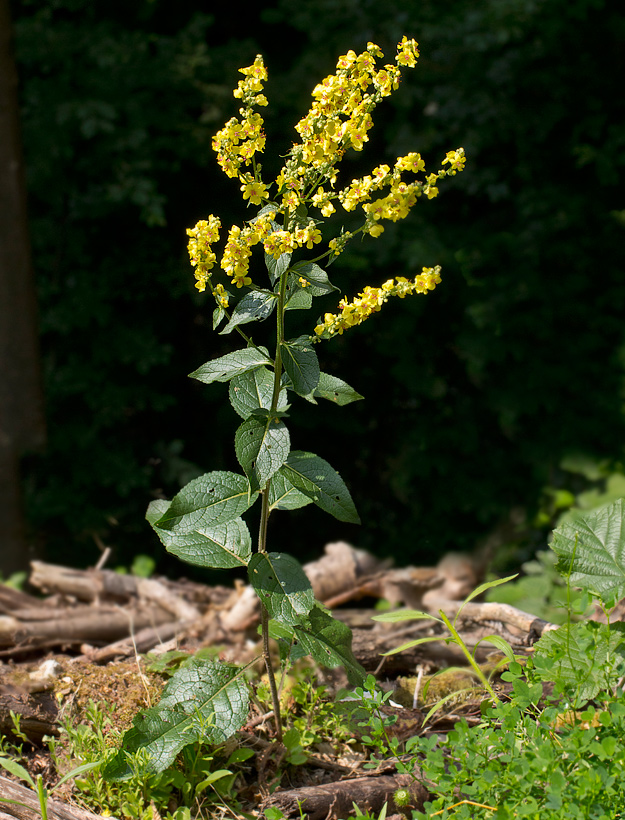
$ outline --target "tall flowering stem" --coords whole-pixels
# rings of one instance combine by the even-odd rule
[[[209,361],[190,375],[204,383],[229,382],[230,403],[242,420],[235,435],[235,453],[243,473],[210,472],[185,486],[171,502],[152,502],[147,517],[167,549],[187,561],[214,568],[247,567],[249,580],[260,600],[262,652],[270,687],[277,739],[282,740],[280,705],[275,681],[270,639],[276,640],[284,665],[303,653],[328,666],[343,665],[352,684],[362,683],[365,673],[351,652],[351,632],[315,600],[309,580],[293,556],[268,551],[268,520],[274,511],[298,508],[313,503],[343,522],[360,523],[354,503],[340,475],[326,461],[312,453],[293,450],[285,421],[293,395],[314,403],[322,397],[344,406],[363,397],[343,381],[321,371],[314,346],[365,322],[391,298],[430,293],[440,282],[440,266],[423,267],[420,273],[401,271],[379,286],[365,285],[356,297],[340,299],[337,310],[322,313],[309,334],[288,338],[288,311],[311,308],[315,298],[326,297],[337,291],[319,262],[333,263],[356,235],[381,236],[387,223],[406,218],[418,201],[436,198],[440,181],[463,170],[466,159],[462,147],[447,152],[438,171],[428,172],[423,156],[414,150],[389,165],[380,163],[362,178],[339,182],[339,163],[348,150],[362,151],[368,141],[376,105],[399,88],[402,69],[415,67],[419,54],[416,41],[403,36],[392,63],[379,64],[385,55],[371,42],[360,55],[351,50],[339,57],[335,71],[313,88],[311,109],[295,126],[297,137],[276,180],[265,180],[260,160],[267,143],[260,109],[268,104],[263,90],[268,75],[261,55],[240,71],[243,76],[233,93],[241,106],[212,140],[218,163],[228,177],[237,180],[243,200],[256,210],[251,218],[224,231],[219,217],[211,214],[187,231],[189,255],[198,291],[210,291],[214,301],[213,328],[226,335],[236,329],[247,346]],[[213,695],[228,696],[228,707],[214,705],[212,716],[217,727],[245,722],[238,672],[226,673]],[[241,325],[267,320],[275,312],[272,352],[242,330]],[[363,222],[352,231],[324,227],[340,210],[360,212]],[[255,551],[242,514],[261,499],[259,534]],[[251,265],[259,250],[264,256],[264,265]]]

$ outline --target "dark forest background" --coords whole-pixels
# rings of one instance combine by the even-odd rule
[[[29,546],[49,560],[83,567],[98,561],[98,540],[114,548],[113,564],[130,564],[137,553],[154,556],[159,572],[189,573],[166,555],[143,518],[149,500],[160,494],[170,497],[193,476],[215,469],[238,469],[232,448],[237,421],[222,385],[204,386],[185,377],[205,361],[232,350],[233,339],[212,334],[210,301],[196,292],[187,259],[185,228],[215,212],[226,226],[248,218],[236,183],[219,171],[210,144],[212,135],[239,107],[231,94],[240,76],[236,70],[262,53],[269,71],[264,170],[271,180],[295,136],[293,126],[309,107],[311,89],[335,67],[338,55],[376,41],[390,60],[403,33],[419,41],[422,59],[378,113],[367,149],[344,163],[346,180],[415,149],[434,170],[448,149],[464,146],[468,159],[466,172],[442,183],[438,200],[419,203],[407,221],[388,226],[382,238],[353,244],[333,268],[333,280],[347,296],[395,275],[413,276],[425,265],[443,265],[443,282],[433,295],[392,302],[365,325],[319,347],[322,369],[342,377],[367,398],[346,408],[293,405],[290,427],[294,448],[316,451],[342,473],[360,510],[363,527],[342,524],[314,508],[272,516],[272,548],[313,559],[327,541],[342,538],[402,563],[432,563],[447,550],[472,549],[495,531],[501,545],[513,540],[527,555],[545,539],[550,501],[559,489],[577,491],[608,474],[622,472],[625,437],[625,275],[622,250],[625,237],[625,15],[620,3],[597,0],[343,0],[278,0],[256,4],[256,11],[195,0],[25,0],[11,5],[28,194],[30,235],[37,290],[47,445],[24,455],[21,464]],[[596,465],[583,476],[573,465]],[[331,295],[318,311],[335,307]]]

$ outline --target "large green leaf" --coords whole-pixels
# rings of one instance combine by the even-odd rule
[[[206,363],[189,376],[207,384],[215,382],[225,382],[237,375],[267,364],[273,365],[273,362],[265,352],[256,348],[250,347],[230,353]]]
[[[248,686],[242,669],[234,665],[205,660],[193,659],[175,673],[164,689],[160,703],[154,707],[144,710],[136,716],[131,727],[124,736],[122,748],[105,766],[104,775],[106,779],[127,779],[133,774],[126,755],[142,748],[150,755],[150,770],[160,772],[166,769],[185,746],[198,741],[218,744],[230,737],[241,727],[248,717]]]
[[[302,617],[310,612],[315,602],[311,584],[298,561],[288,554],[270,552],[272,553],[256,553],[250,560],[248,566],[249,579],[259,598],[267,609],[270,617],[283,623],[293,625],[301,622]]]
[[[319,384],[320,371],[318,359],[308,336],[302,336],[292,341],[281,343],[281,352],[284,368],[290,379],[296,394],[312,399],[313,393]]]
[[[164,500],[155,500],[150,503],[146,514],[146,518],[168,551],[185,562],[199,566],[223,569],[238,567],[247,564],[251,555],[251,537],[246,524],[241,518],[236,518],[228,522],[198,531],[179,533],[158,527],[156,523],[167,511],[171,502]]]
[[[209,529],[237,518],[254,503],[258,494],[254,492],[250,493],[248,480],[243,476],[229,472],[218,471],[205,474],[190,482],[176,495],[164,514],[155,524],[161,529],[172,530],[179,534]]]
[[[342,380],[331,375],[321,372],[317,387],[314,391],[314,397],[321,397],[333,402],[340,406],[343,406],[355,401],[365,398]]]
[[[263,488],[268,480],[284,463],[290,451],[290,438],[288,430],[284,423],[278,418],[271,416],[264,418],[250,418],[242,423],[237,430],[235,436],[235,451],[237,458],[249,480],[252,490]]]
[[[289,276],[289,284],[287,288],[285,304],[285,310],[309,309],[312,305],[313,297],[308,288],[304,289],[299,283],[296,277]]]
[[[349,682],[355,686],[362,685],[366,677],[366,672],[356,659],[351,648],[352,632],[347,625],[333,618],[329,613],[317,603],[307,617],[308,624],[294,625],[294,630],[300,646],[318,662],[330,668],[341,666],[345,668]]]
[[[253,411],[261,408],[270,409],[274,385],[274,374],[265,367],[260,367],[232,378],[229,387],[229,396],[232,407],[243,419],[249,418]],[[280,390],[277,410],[282,411],[288,409],[286,388]]]
[[[312,499],[308,496],[298,490],[278,471],[272,478],[269,491],[269,510],[276,509],[291,510],[300,508],[312,503]]]
[[[587,590],[596,597],[604,601],[625,599],[625,499],[619,499],[613,503],[591,512],[585,512],[570,519],[554,530],[551,546],[558,556],[557,568],[566,578],[571,570],[570,583],[574,586]]]
[[[275,294],[267,293],[254,290],[244,296],[235,307],[227,324],[219,335],[225,335],[230,333],[236,326],[254,321],[262,321],[268,318],[274,310],[277,302],[277,298]]]
[[[293,266],[293,274],[306,280],[310,285],[305,289],[314,296],[321,296],[336,290],[337,292],[338,288],[331,284],[326,272],[315,263],[307,262],[300,262]]]
[[[265,254],[265,261],[272,285],[276,282],[284,272],[288,269],[292,254],[290,253],[283,253],[277,260],[273,255]],[[279,226],[275,223],[273,223],[278,230]]]
[[[312,453],[300,451],[292,451],[279,472],[297,489],[310,498],[318,506],[338,519],[350,523],[360,523],[360,519],[348,489],[338,473],[324,460]]]
[[[619,623],[610,626],[591,621],[564,625],[556,630],[550,630],[544,633],[534,647],[534,664],[539,677],[545,680],[562,682],[566,685],[572,701],[577,708],[614,683],[625,671],[623,648],[625,641],[625,624]],[[610,668],[606,669],[606,662],[609,655],[611,660]],[[606,680],[606,675],[612,676],[611,680]],[[542,663],[543,659],[547,659],[548,663]]]

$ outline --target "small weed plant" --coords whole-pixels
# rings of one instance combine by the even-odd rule
[[[441,620],[449,628],[449,640],[462,647],[484,688],[480,722],[474,726],[461,719],[442,741],[437,735],[413,737],[400,747],[395,738],[388,742],[378,723],[385,720],[379,711],[372,742],[378,757],[395,757],[399,772],[410,773],[426,784],[434,798],[422,811],[412,810],[412,820],[426,820],[436,817],[464,820],[484,817],[498,820],[541,819],[613,820],[625,816],[625,631],[623,622],[610,623],[609,612],[625,596],[625,502],[622,498],[607,507],[571,518],[555,530],[551,546],[557,557],[556,567],[566,581],[569,619],[562,627],[544,633],[530,658],[517,658],[498,635],[486,638],[506,655],[506,668],[500,677],[512,686],[506,695],[484,676],[468,648],[449,619],[441,612]],[[570,620],[573,601],[582,614],[592,600],[604,614],[606,623]],[[380,614],[375,620],[390,621],[432,617],[426,612],[406,611]],[[367,681],[368,695],[361,700],[373,712],[376,708],[373,679]],[[479,587],[467,600],[508,579]],[[440,701],[428,714],[424,723],[444,704]],[[582,591],[572,597],[571,586]]]
[[[149,507],[146,518],[168,551],[191,564],[220,569],[244,567],[260,601],[262,657],[265,663],[278,740],[283,740],[280,705],[270,651],[270,638],[278,642],[284,664],[306,655],[329,667],[343,666],[352,685],[362,684],[364,673],[351,651],[351,632],[314,599],[311,585],[295,557],[270,550],[267,537],[269,516],[280,510],[293,510],[312,503],[343,522],[359,523],[359,516],[345,483],[328,461],[310,452],[292,449],[287,419],[293,396],[317,405],[319,398],[343,406],[363,397],[341,379],[321,371],[315,346],[364,322],[392,298],[429,293],[440,281],[440,267],[426,267],[411,278],[396,275],[378,286],[367,286],[353,299],[342,298],[335,312],[324,312],[305,334],[290,336],[288,326],[292,312],[312,309],[314,299],[339,291],[320,264],[331,265],[357,236],[380,237],[386,222],[405,218],[418,200],[437,197],[439,181],[464,169],[464,149],[448,151],[438,172],[428,173],[420,153],[412,152],[340,187],[337,167],[347,150],[361,151],[368,140],[374,108],[400,86],[401,69],[417,65],[417,42],[404,36],[391,64],[380,65],[383,54],[373,42],[360,55],[350,50],[339,58],[336,71],[314,87],[312,108],[295,127],[300,139],[287,154],[284,166],[273,183],[265,180],[259,160],[266,139],[259,109],[268,104],[262,89],[268,76],[261,56],[240,71],[244,76],[233,93],[242,106],[212,140],[218,162],[227,176],[237,181],[244,201],[256,211],[241,225],[232,225],[219,252],[221,218],[212,214],[187,231],[189,252],[198,290],[209,291],[214,301],[213,326],[221,335],[238,334],[244,346],[203,364],[190,375],[204,384],[229,383],[229,401],[241,421],[234,437],[234,451],[242,472],[212,471],[191,481],[171,501],[156,500]],[[124,740],[123,748],[105,769],[109,778],[131,777],[128,755],[145,748],[153,771],[164,771],[182,749],[201,737],[220,744],[241,727],[248,717],[247,667],[197,658],[179,669],[170,680],[158,705],[139,714]],[[332,222],[337,207],[362,214],[360,227],[324,229],[324,221]],[[256,548],[242,515],[260,503],[259,530]],[[274,330],[262,344],[245,326],[272,318]],[[218,256],[225,284],[214,271]],[[256,249],[263,264],[252,263]]]

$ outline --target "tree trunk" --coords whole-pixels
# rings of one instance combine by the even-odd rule
[[[16,67],[12,49],[12,32],[8,0],[0,0],[0,519],[3,523],[0,539],[0,571],[5,576],[28,565],[29,554],[26,538],[21,499],[20,457],[24,452],[42,447],[45,436],[39,356],[37,337],[36,301],[28,231],[25,180],[20,138]]]

